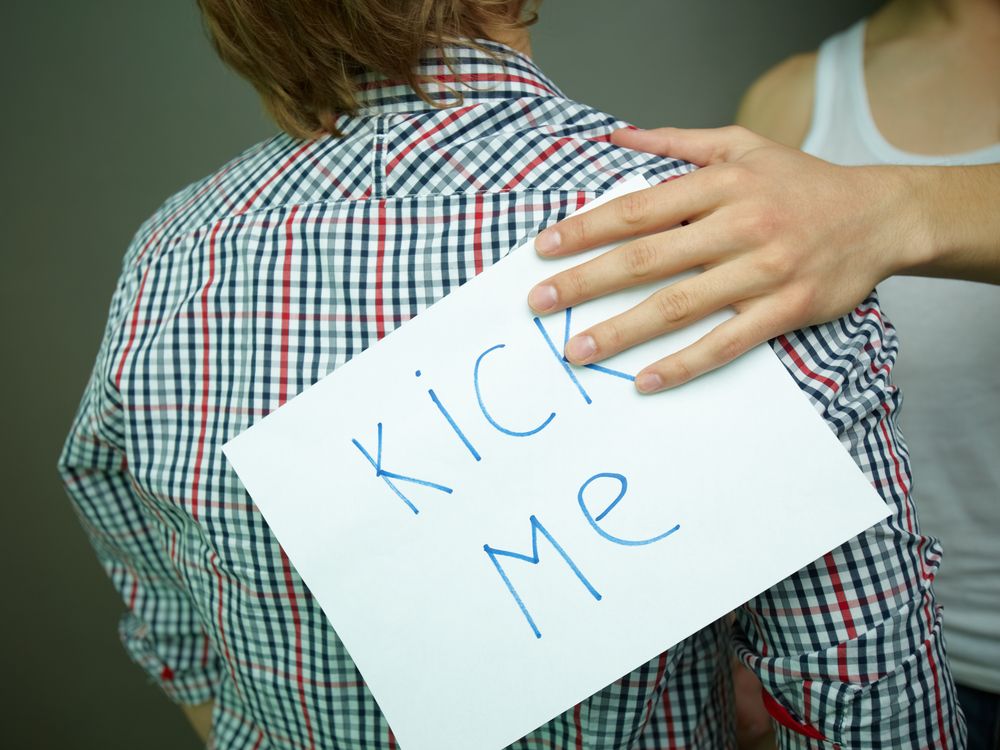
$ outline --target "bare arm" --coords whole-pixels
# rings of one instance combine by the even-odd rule
[[[212,713],[214,706],[214,701],[209,701],[195,706],[181,705],[181,709],[199,737],[204,743],[208,743],[211,735],[212,725]]]
[[[817,57],[814,52],[793,56],[768,71],[753,84],[743,97],[736,116],[736,123],[781,144],[798,149],[807,136],[812,117]]]
[[[917,245],[917,250],[923,250],[923,257],[909,257],[905,248],[896,248],[894,273],[963,279],[1000,285],[1000,163],[969,167],[914,167],[886,168],[898,170],[908,185],[912,219],[920,228],[921,241]]]
[[[888,167],[883,175],[885,191],[900,190],[906,207],[912,215],[908,221],[920,235],[909,238],[913,244],[904,247],[902,241],[889,249],[888,269],[891,274],[935,276],[998,283],[1000,261],[996,221],[1000,209],[997,176],[1000,165],[977,167],[937,168]],[[737,113],[737,124],[784,145],[799,148],[805,140],[812,116],[817,56],[815,52],[792,57],[766,72],[747,92]]]

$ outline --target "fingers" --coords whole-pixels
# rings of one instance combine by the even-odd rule
[[[634,240],[560,273],[536,285],[528,295],[528,302],[534,311],[541,314],[552,313],[619,290],[670,277],[687,270],[703,266],[713,261],[725,247],[725,240],[716,230],[710,217],[696,226],[682,226]]]
[[[678,282],[659,290],[631,309],[584,331],[570,339],[565,348],[565,355],[570,362],[578,365],[589,364],[606,358],[663,334],[689,325],[734,301],[753,296],[754,289],[746,284],[746,274],[715,269]]]
[[[611,141],[616,145],[631,149],[685,160],[701,166],[705,166],[736,159],[754,145],[758,144],[764,139],[738,125],[713,129],[692,129],[664,128],[649,130],[622,129],[611,134]]]
[[[535,240],[536,251],[543,256],[554,257],[562,256],[621,240],[668,229],[688,220],[703,216],[718,205],[717,191],[712,190],[708,180],[698,171],[624,196],[583,213],[569,218],[541,232]]]
[[[782,327],[775,324],[766,311],[767,306],[763,301],[744,310],[715,328],[693,344],[643,369],[636,377],[635,386],[641,393],[649,394],[681,385],[703,374],[727,364],[756,346],[782,333]]]

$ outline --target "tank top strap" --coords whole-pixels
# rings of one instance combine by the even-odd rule
[[[834,160],[836,145],[843,141],[853,146],[862,141],[860,129],[867,109],[864,81],[864,42],[866,19],[861,19],[849,28],[825,40],[820,47],[817,56],[811,124],[802,146],[802,150],[821,157]]]

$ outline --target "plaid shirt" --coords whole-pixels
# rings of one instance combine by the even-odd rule
[[[658,181],[686,173],[692,166],[614,147],[607,138],[622,122],[568,99],[527,59],[488,43],[488,51],[450,48],[451,68],[435,54],[421,62],[434,99],[445,103],[461,87],[463,101],[446,109],[428,105],[403,85],[371,76],[362,81],[362,110],[340,121],[343,137],[300,142],[281,135],[249,150],[213,175],[173,196],[139,231],[125,258],[97,362],[60,462],[64,482],[98,556],[128,608],[119,631],[130,655],[178,703],[215,700],[213,746],[221,750],[396,747],[394,737],[342,644],[223,457],[222,444],[500,258],[516,245],[633,173]],[[761,676],[784,747],[962,747],[963,734],[930,583],[941,558],[938,544],[917,532],[906,454],[893,420],[901,398],[889,382],[897,343],[873,296],[851,314],[835,322],[778,338],[773,349],[893,510],[892,517],[745,605],[737,614],[735,641],[740,658]],[[517,748],[733,747],[728,625],[720,621],[515,743]]]

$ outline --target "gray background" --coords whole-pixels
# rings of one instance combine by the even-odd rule
[[[116,623],[123,606],[96,561],[57,481],[54,465],[97,348],[122,253],[136,227],[170,194],[272,132],[251,90],[215,60],[191,0],[8,0],[4,5],[0,73],[3,78],[2,296],[4,333],[9,337],[0,371],[9,407],[2,435],[4,491],[0,524],[5,601],[0,616],[0,703],[4,718],[0,743],[13,748],[194,748],[199,745],[178,712],[127,659],[117,640]],[[761,72],[790,54],[814,48],[823,38],[877,7],[873,0],[697,0],[547,0],[534,35],[536,59],[567,94],[642,125],[715,126],[731,121],[741,93]]]

